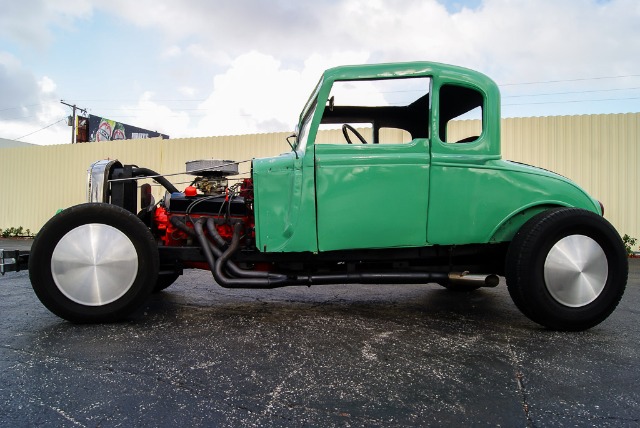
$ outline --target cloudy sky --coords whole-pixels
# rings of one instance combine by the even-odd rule
[[[178,137],[222,135],[291,130],[304,103],[323,70],[334,65],[422,60],[450,63],[476,69],[488,74],[501,86],[503,117],[639,112],[640,103],[640,2],[634,0],[172,0],[0,0],[0,137],[38,144],[68,144],[71,132],[65,121],[71,110],[59,100],[86,108],[89,113]]]

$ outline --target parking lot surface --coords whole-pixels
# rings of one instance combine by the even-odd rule
[[[31,288],[27,271],[0,276],[0,426],[329,426],[434,426],[471,425],[506,426],[640,426],[640,366],[639,345],[640,260],[632,259],[628,289],[617,310],[605,322],[587,332],[567,333],[548,331],[527,320],[512,304],[505,286],[468,293],[452,293],[436,285],[338,285],[261,290],[228,290],[217,286],[206,271],[189,271],[164,292],[155,294],[131,319],[117,324],[73,325],[51,314],[40,304]]]

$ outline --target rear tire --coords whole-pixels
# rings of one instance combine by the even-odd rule
[[[507,255],[506,276],[508,289],[514,303],[528,318],[550,329],[574,331],[588,329],[600,323],[610,315],[618,304],[625,290],[628,273],[627,255],[619,235],[612,225],[602,217],[589,211],[575,208],[558,208],[545,211],[535,216],[522,226],[511,243]]]
[[[32,286],[39,299],[53,313],[69,321],[78,323],[111,322],[124,318],[143,303],[155,286],[159,267],[159,260],[156,242],[148,229],[134,214],[115,205],[96,203],[79,205],[66,209],[49,220],[37,235],[33,243],[29,260],[29,270]]]

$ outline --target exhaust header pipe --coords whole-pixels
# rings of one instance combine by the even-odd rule
[[[399,283],[403,284],[436,283],[443,285],[461,286],[494,287],[499,284],[499,277],[495,275],[478,275],[467,272],[448,273],[440,272],[370,272],[309,275],[289,275],[273,272],[258,272],[242,269],[230,260],[239,247],[239,239],[242,228],[241,222],[235,223],[232,241],[228,248],[224,251],[216,245],[219,241],[224,242],[215,229],[214,221],[210,219],[206,221],[199,219],[194,224],[194,229],[189,228],[179,218],[173,217],[171,223],[186,233],[197,238],[215,280],[220,286],[228,288],[274,288],[297,285],[310,285],[345,283]],[[210,236],[205,236],[203,222],[207,226]]]

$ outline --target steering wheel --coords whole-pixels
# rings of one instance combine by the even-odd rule
[[[455,142],[456,143],[467,143],[476,141],[481,136],[470,136],[465,138],[464,138]]]
[[[342,127],[342,131],[345,138],[348,144],[352,144],[352,142],[348,134],[348,131],[350,131],[359,139],[362,144],[367,144],[367,142],[364,138],[355,128],[348,124],[343,124]]]

